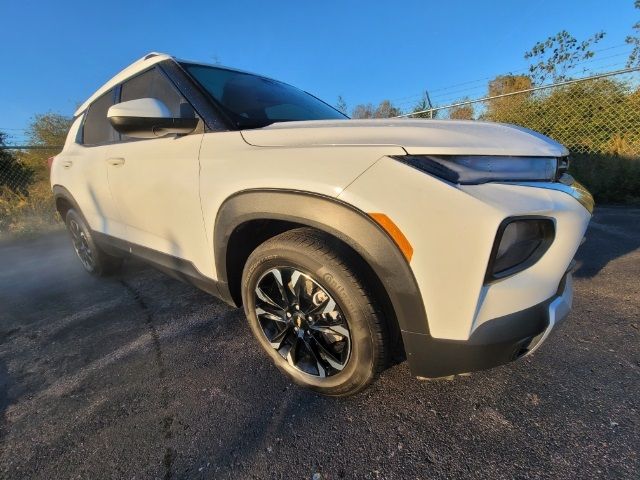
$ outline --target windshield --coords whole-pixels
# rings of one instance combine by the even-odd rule
[[[236,71],[204,65],[181,63],[188,72],[212,97],[238,128],[259,128],[277,122],[334,119],[344,119],[348,118],[337,110],[308,93],[284,83],[263,77]]]

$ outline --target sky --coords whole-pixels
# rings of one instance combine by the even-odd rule
[[[334,105],[342,94],[350,110],[357,104],[390,99],[406,111],[428,90],[434,103],[443,105],[464,97],[477,98],[485,93],[487,80],[497,74],[523,71],[528,65],[523,56],[536,42],[565,29],[580,40],[602,30],[608,34],[596,47],[597,57],[583,66],[588,74],[622,67],[630,50],[623,40],[640,17],[640,10],[633,10],[633,0],[451,0],[363,1],[357,0],[179,1],[64,1],[2,0],[0,39],[0,130],[11,135],[11,144],[24,142],[24,131],[35,114],[49,112],[72,115],[76,106],[124,67],[153,50],[192,60],[226,65],[267,75],[302,88]]]

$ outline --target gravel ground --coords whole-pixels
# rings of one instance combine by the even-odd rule
[[[35,240],[0,244],[0,478],[293,478],[297,479],[390,478],[640,478],[640,209],[600,208],[577,257],[581,263],[576,275],[574,310],[566,324],[534,356],[506,366],[450,381],[420,382],[412,378],[405,363],[385,371],[374,385],[356,397],[340,400],[324,398],[305,391],[288,382],[257,348],[241,311],[228,308],[218,300],[140,264],[129,262],[119,277],[96,280],[83,272],[64,233],[57,233]]]

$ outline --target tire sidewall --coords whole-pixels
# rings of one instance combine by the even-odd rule
[[[325,394],[332,395],[346,394],[369,383],[375,373],[376,345],[373,339],[374,334],[368,318],[371,313],[371,307],[366,301],[353,277],[346,275],[336,262],[320,261],[314,257],[313,252],[308,252],[300,248],[280,246],[274,248],[260,249],[250,256],[245,266],[242,281],[242,293],[245,312],[254,335],[277,366],[297,383]],[[351,349],[349,361],[341,372],[322,378],[307,374],[292,367],[269,343],[263,332],[255,312],[255,288],[262,275],[271,269],[278,267],[292,267],[308,275],[328,292],[336,302],[345,316],[351,337]]]

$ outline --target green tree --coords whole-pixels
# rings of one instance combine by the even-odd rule
[[[449,110],[449,118],[457,120],[473,120],[475,116],[475,112],[473,104],[465,104],[452,107]],[[461,100],[461,102],[467,101],[469,99],[467,98]]]
[[[625,40],[627,44],[632,45],[633,48],[628,58],[626,66],[629,67],[640,67],[640,21],[636,23],[632,27],[635,31],[635,36],[631,35],[627,36]],[[634,5],[636,9],[640,9],[640,0],[635,0]]]
[[[540,85],[550,78],[554,83],[566,80],[579,62],[594,57],[594,52],[590,49],[605,36],[605,32],[598,32],[585,40],[579,41],[565,30],[535,44],[530,51],[525,53],[524,58],[529,59],[533,62],[529,67],[529,71],[534,83]]]
[[[412,118],[427,118],[432,119],[437,117],[438,111],[429,110],[433,108],[428,97],[425,92],[420,100],[416,103],[412,109],[412,112],[423,112],[412,115],[411,119]]]
[[[533,84],[531,77],[524,75],[516,75],[508,74],[506,75],[500,75],[491,80],[488,85],[488,96],[493,97],[518,92],[525,91],[532,88]],[[501,121],[501,115],[509,115],[515,110],[521,107],[531,96],[532,92],[526,92],[520,94],[512,95],[505,97],[492,99],[487,102],[486,112],[483,114],[483,118],[489,119],[495,121]]]
[[[26,194],[28,187],[32,182],[34,171],[20,161],[11,150],[6,149],[6,142],[7,136],[5,132],[0,132],[0,189],[7,188],[16,193],[21,194]]]
[[[525,90],[532,88],[533,84],[532,79],[526,75],[516,75],[508,74],[506,75],[499,75],[489,82],[488,87],[488,96],[495,96]]]
[[[50,148],[26,150],[18,154],[19,158],[22,163],[30,168],[35,172],[37,179],[42,179],[47,177],[47,164],[46,159],[60,152],[65,142],[66,136],[71,125],[72,119],[62,115],[54,113],[36,114],[27,131],[27,138],[30,145],[41,147],[52,147]]]
[[[71,123],[70,118],[55,113],[47,113],[34,116],[27,133],[28,143],[45,148],[22,151],[16,154],[0,148],[0,234],[9,233],[29,233],[46,230],[57,224],[58,219],[49,183],[46,159],[60,151]],[[3,147],[5,140],[5,135],[0,134],[0,143]],[[16,177],[19,181],[16,187]]]

